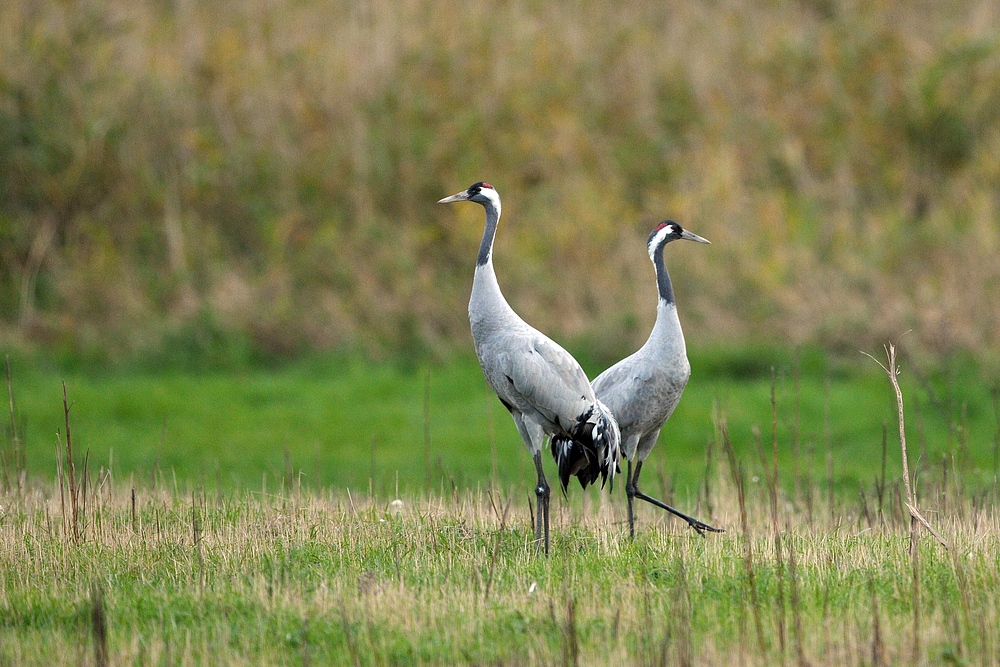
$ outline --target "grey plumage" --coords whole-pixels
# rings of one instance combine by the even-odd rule
[[[638,480],[642,465],[655,445],[662,427],[677,406],[690,376],[690,367],[671,282],[663,258],[663,251],[666,244],[674,240],[683,239],[704,243],[708,241],[683,229],[673,221],[663,221],[649,236],[647,248],[655,269],[659,296],[656,322],[645,344],[637,351],[600,374],[593,382],[595,392],[614,414],[621,430],[623,454],[629,461],[626,488],[628,498],[630,533],[634,536],[634,516],[633,499],[637,497],[668,510],[684,519],[699,532],[716,529],[688,516],[641,492],[638,488]],[[568,459],[575,455],[576,446],[561,440],[553,444],[554,449],[566,450]],[[583,467],[577,474],[583,483],[592,472]]]
[[[488,383],[511,414],[520,435],[534,460],[538,477],[536,538],[541,540],[543,529],[546,553],[549,545],[549,488],[542,471],[541,450],[546,436],[561,438],[589,456],[598,475],[613,480],[620,452],[620,433],[612,413],[598,400],[584,372],[576,360],[560,346],[522,320],[511,308],[501,292],[492,263],[493,243],[501,211],[500,199],[495,189],[487,183],[480,182],[440,202],[472,201],[483,205],[486,211],[486,224],[479,252],[469,307],[469,315],[476,353]]]
[[[668,221],[660,224],[651,234],[648,241],[648,252],[656,270],[659,295],[656,322],[647,340],[639,350],[605,370],[592,382],[595,391],[614,413],[622,430],[624,454],[629,460],[645,461],[654,446],[661,427],[671,415],[679,402],[690,376],[690,366],[686,353],[686,346],[669,277],[663,259],[664,246],[671,241],[682,238],[704,243],[709,242]]]

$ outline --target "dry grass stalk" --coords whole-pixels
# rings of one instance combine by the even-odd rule
[[[62,381],[66,445],[66,468],[68,476],[70,502],[71,510],[70,514],[72,535],[75,542],[79,542],[80,536],[78,518],[79,518],[78,499],[75,470],[72,452],[72,445],[69,414],[70,407],[68,402],[66,384]]]
[[[91,624],[95,663],[96,667],[107,667],[109,663],[107,620],[104,599],[103,590],[100,584],[94,584],[92,588]]]
[[[795,346],[793,360],[793,413],[792,436],[793,469],[794,497],[797,499],[802,497],[801,488],[802,479],[800,477],[800,371],[799,348]]]
[[[921,651],[920,610],[921,595],[919,560],[919,549],[912,549],[911,554],[912,578],[912,599],[913,611],[912,634],[912,664],[920,664]]]
[[[895,392],[897,404],[903,478],[906,497],[906,505],[911,517],[911,529],[910,548],[911,554],[917,547],[917,522],[921,523],[947,550],[949,547],[948,542],[922,517],[916,507],[916,502],[911,487],[907,456],[904,418],[903,397],[898,381],[899,370],[896,364],[896,346],[890,342],[884,348],[886,352],[888,365],[884,365],[868,352],[862,352],[877,363],[887,374]]]
[[[423,458],[425,482],[425,489],[428,493],[431,488],[430,474],[431,443],[430,420],[430,367],[427,367],[425,375],[423,398]]]
[[[488,574],[483,597],[484,603],[488,600],[498,558],[500,545],[506,525],[513,494],[509,492],[507,501],[501,514],[494,500],[492,491],[489,491],[489,499],[494,512],[499,520],[499,524],[490,560]]]
[[[832,450],[832,439],[830,419],[830,381],[828,375],[824,382],[824,408],[823,431],[826,461],[826,479],[828,502],[828,520],[832,522],[834,518],[835,501],[834,488],[834,470]]]
[[[745,481],[745,472],[742,464],[736,458],[731,442],[725,417],[720,417],[719,422],[719,428],[737,495],[744,546],[743,555],[745,576],[750,590],[752,608],[759,651],[763,654],[766,649],[760,610],[753,560],[752,542],[746,506]]]
[[[690,586],[685,559],[685,551],[682,546],[679,553],[678,569],[679,581],[675,593],[673,618],[677,625],[677,663],[683,667],[689,667],[694,664],[694,654],[692,642],[692,607]]]
[[[577,667],[579,664],[579,640],[576,616],[576,599],[572,596],[567,599],[567,616],[564,628],[565,639],[564,648],[564,664],[568,667]]]
[[[191,518],[192,544],[198,568],[198,577],[199,585],[203,585],[204,581],[204,561],[202,551],[202,540],[203,534],[201,522],[201,514],[199,511],[195,492],[192,492],[191,505]]]
[[[16,425],[14,396],[12,386],[10,360],[9,355],[5,356],[6,377],[9,403],[10,429],[10,443],[9,452],[0,452],[0,470],[3,476],[3,487],[8,488],[12,485],[8,475],[12,474],[19,493],[23,492],[26,479],[26,453],[21,446]]]
[[[89,458],[90,449],[88,447],[85,453],[80,481],[77,491],[79,496],[79,500],[78,504],[79,510],[78,520],[79,528],[79,534],[78,541],[86,539],[87,521],[88,514],[87,509],[88,490],[92,490],[92,484],[90,483]]]
[[[887,452],[887,423],[883,421],[882,440],[882,448],[881,471],[880,477],[876,481],[876,492],[878,503],[878,516],[880,524],[884,524],[885,520],[883,502],[884,502]]]
[[[802,618],[799,595],[798,576],[796,565],[795,549],[790,542],[788,546],[789,558],[790,594],[790,601],[793,617],[793,633],[797,662],[800,667],[808,667],[809,663],[806,657],[803,643]]]
[[[713,441],[710,437],[706,442],[705,469],[703,485],[703,490],[705,502],[705,510],[710,520],[713,516],[713,506],[711,498],[712,495],[710,482],[712,474]]]
[[[785,615],[784,580],[784,560],[782,554],[782,544],[779,523],[778,506],[779,502],[778,481],[778,444],[777,427],[778,421],[776,395],[776,380],[775,369],[772,365],[771,372],[770,396],[772,411],[772,465],[770,479],[771,514],[775,561],[777,576],[777,621],[781,664],[784,665],[786,650]]]

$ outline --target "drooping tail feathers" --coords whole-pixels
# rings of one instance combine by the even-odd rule
[[[615,474],[619,472],[618,463],[620,456],[621,437],[619,427],[612,413],[601,401],[597,400],[593,408],[581,416],[570,433],[552,436],[550,445],[553,457],[557,463],[560,480],[564,493],[571,477],[576,476],[583,488],[596,481],[599,475],[602,479],[602,487],[610,478],[612,486]]]

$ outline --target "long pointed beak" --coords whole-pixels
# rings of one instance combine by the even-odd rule
[[[705,244],[710,244],[710,241],[691,232],[686,230],[682,230],[680,238]]]
[[[463,191],[441,199],[437,203],[441,204],[445,203],[449,203],[468,200],[468,191]]]

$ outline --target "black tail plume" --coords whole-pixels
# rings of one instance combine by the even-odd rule
[[[551,439],[550,445],[552,454],[557,464],[562,490],[566,492],[570,478],[576,475],[583,489],[602,478],[602,488],[610,476],[613,487],[613,476],[619,472],[618,461],[620,454],[620,433],[617,423],[607,408],[598,401],[593,409],[581,416],[571,433],[554,435]]]

